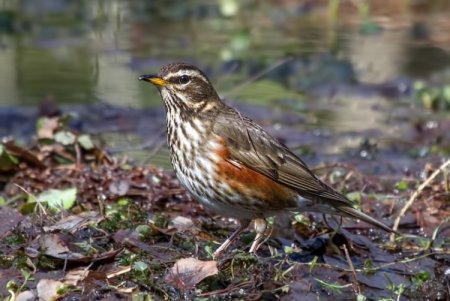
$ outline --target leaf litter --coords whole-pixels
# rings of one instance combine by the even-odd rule
[[[212,253],[236,225],[232,220],[212,216],[188,195],[172,174],[150,165],[138,166],[125,157],[112,157],[94,143],[92,137],[66,129],[64,120],[54,118],[41,120],[36,143],[28,150],[10,140],[2,143],[2,165],[0,178],[1,196],[5,201],[0,208],[0,296],[12,300],[54,300],[93,299],[114,300],[130,299],[134,296],[159,300],[227,299],[266,300],[329,300],[333,299],[390,300],[445,300],[449,295],[449,193],[448,170],[429,165],[422,180],[406,176],[398,181],[386,181],[382,176],[367,176],[350,166],[321,166],[321,176],[351,197],[364,211],[391,224],[415,188],[428,179],[398,223],[400,231],[408,235],[390,242],[388,235],[358,222],[342,221],[311,214],[297,214],[292,217],[275,219],[271,236],[262,247],[257,256],[245,253],[255,234],[249,231],[218,259],[212,261]]]

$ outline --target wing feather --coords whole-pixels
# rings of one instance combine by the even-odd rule
[[[213,132],[226,140],[227,145],[231,159],[240,163],[270,178],[279,183],[287,186],[296,191],[301,195],[307,198],[325,198],[336,206],[341,205],[353,206],[353,205],[347,198],[324,183],[312,173],[304,162],[260,127],[247,118],[241,115],[236,111],[230,108],[219,114],[213,127]],[[238,119],[239,125],[235,125]]]

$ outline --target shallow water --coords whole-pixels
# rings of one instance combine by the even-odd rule
[[[330,156],[344,152],[356,152],[366,142],[375,139],[378,145],[388,145],[393,141],[411,139],[411,126],[419,120],[441,120],[447,114],[428,111],[413,100],[415,83],[419,78],[436,87],[450,81],[450,26],[448,1],[430,1],[413,5],[402,1],[392,1],[370,7],[348,2],[335,7],[336,1],[216,1],[171,1],[117,0],[101,1],[26,0],[18,2],[0,1],[0,92],[0,107],[33,106],[49,100],[61,105],[91,104],[99,102],[139,108],[163,105],[155,89],[136,79],[140,74],[157,72],[162,65],[175,61],[187,61],[198,65],[208,73],[220,94],[230,101],[269,106],[270,110],[263,113],[251,109],[247,112],[264,124],[272,126],[277,137],[284,138],[291,147],[307,144]]]

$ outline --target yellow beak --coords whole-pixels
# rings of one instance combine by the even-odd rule
[[[160,78],[156,75],[141,75],[139,78],[139,80],[141,80],[149,82],[155,85],[156,86],[158,86],[162,87],[168,84],[169,83],[165,80],[161,78]]]

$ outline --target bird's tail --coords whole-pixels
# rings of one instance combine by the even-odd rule
[[[299,196],[297,200],[297,207],[295,211],[312,211],[321,213],[326,214],[343,216],[361,220],[367,223],[384,230],[385,231],[399,235],[401,235],[399,232],[395,231],[383,223],[359,210],[352,207],[352,203],[341,194],[335,193],[336,199],[328,198],[324,199],[323,197],[319,198],[311,196],[308,198],[306,198]]]
[[[340,214],[344,216],[350,217],[361,220],[367,223],[377,227],[391,233],[394,233],[398,235],[402,235],[400,233],[394,230],[383,223],[372,217],[366,214],[361,211],[349,206],[342,205],[340,206],[336,206],[337,214]]]

